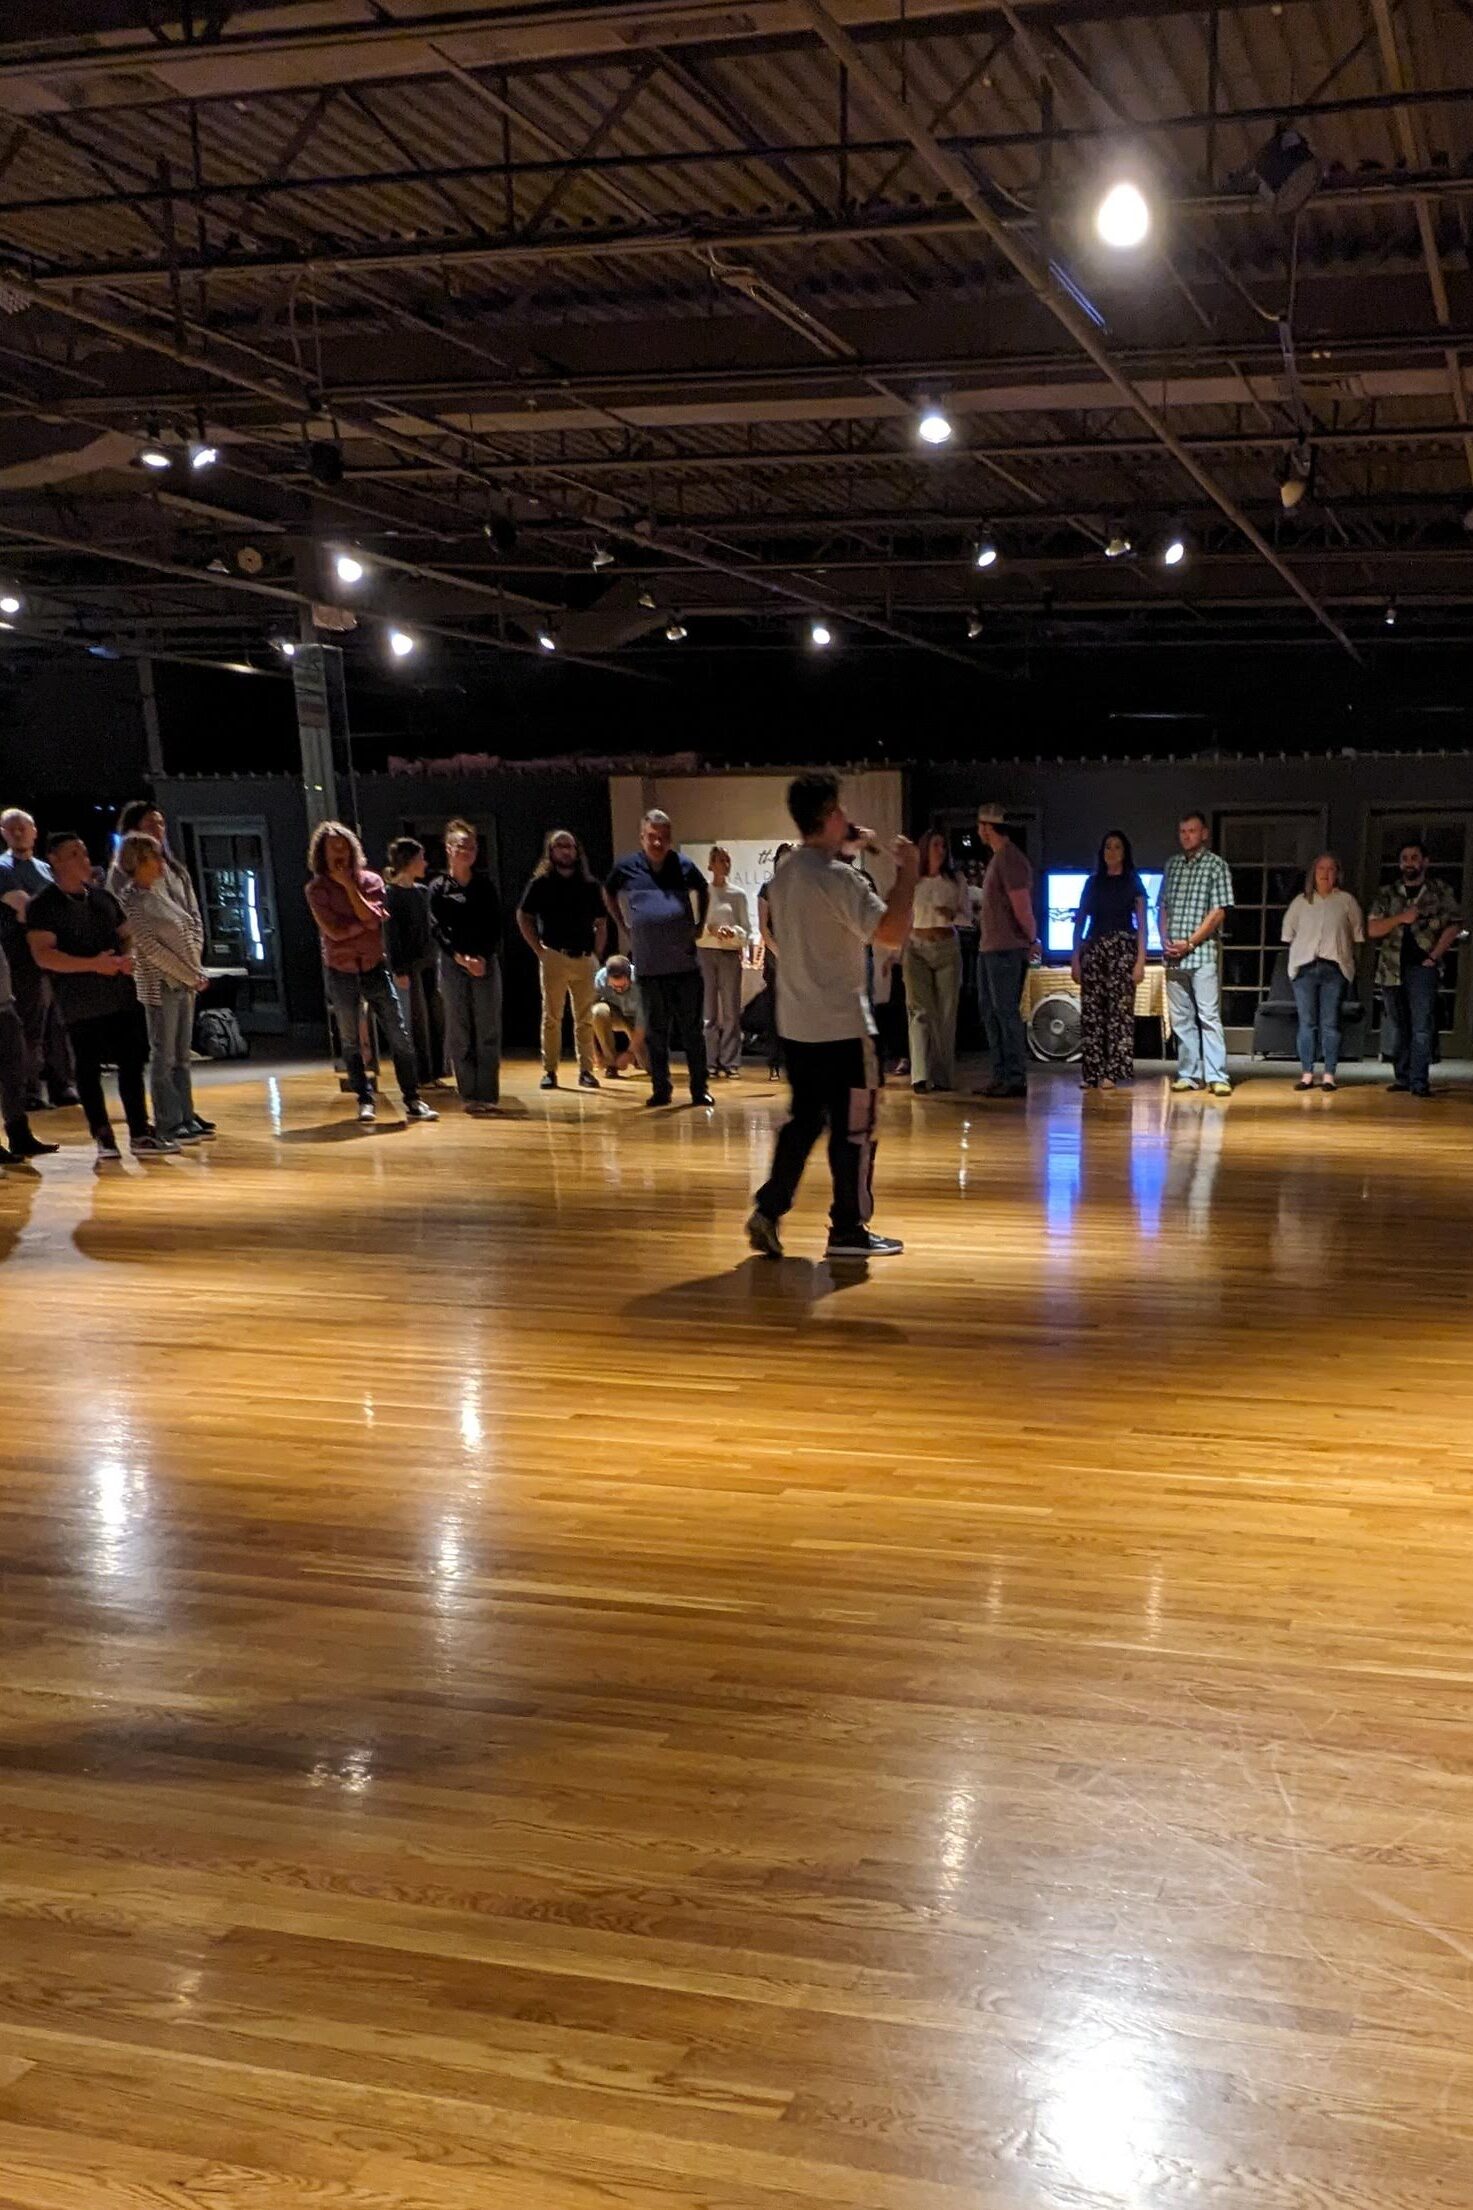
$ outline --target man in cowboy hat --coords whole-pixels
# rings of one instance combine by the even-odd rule
[[[1026,1097],[1025,1039],[1020,1007],[1027,969],[1038,942],[1032,898],[1033,870],[1025,855],[1012,839],[1001,804],[984,802],[977,811],[978,831],[991,856],[985,869],[980,897],[979,1006],[991,1062],[992,1078],[983,1095],[1000,1098]]]

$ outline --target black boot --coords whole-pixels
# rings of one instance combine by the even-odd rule
[[[0,1163],[19,1163],[33,1158],[57,1154],[60,1145],[42,1142],[34,1134],[27,1120],[23,1118],[6,1124],[5,1131],[7,1149]]]

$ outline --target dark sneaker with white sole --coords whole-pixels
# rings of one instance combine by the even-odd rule
[[[411,1122],[436,1122],[439,1117],[439,1113],[420,1097],[405,1104],[405,1119]]]
[[[826,1257],[859,1259],[902,1254],[904,1246],[901,1240],[876,1234],[866,1229],[855,1232],[847,1232],[841,1235],[831,1234],[826,1249]]]
[[[153,1132],[130,1138],[130,1149],[135,1157],[148,1157],[178,1155],[181,1146],[171,1137],[167,1137]]]
[[[747,1241],[755,1252],[773,1259],[780,1259],[784,1255],[777,1222],[755,1208],[746,1222]]]

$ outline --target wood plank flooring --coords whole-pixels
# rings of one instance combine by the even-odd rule
[[[515,1068],[515,1117],[359,1133],[324,1071],[238,1068],[208,1091],[223,1134],[209,1153],[95,1174],[78,1129],[34,1177],[0,1176],[0,2205],[17,2210],[1180,2210],[1466,2210],[1473,2201],[1473,1092],[1424,1106],[1368,1085],[1305,1100],[1280,1077],[1248,1082],[1228,1104],[1037,1084],[1028,1109],[893,1098],[879,1155],[880,1225],[908,1239],[904,1259],[836,1275],[822,1265],[821,1154],[777,1267],[746,1255],[740,1229],[780,1104],[757,1075],[725,1089],[716,1116],[643,1113],[644,1088],[545,1097]]]

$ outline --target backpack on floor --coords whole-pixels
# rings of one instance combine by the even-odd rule
[[[243,1059],[249,1056],[249,1044],[233,1011],[219,1007],[201,1010],[196,1017],[194,1041],[196,1049],[206,1057],[213,1060]]]

